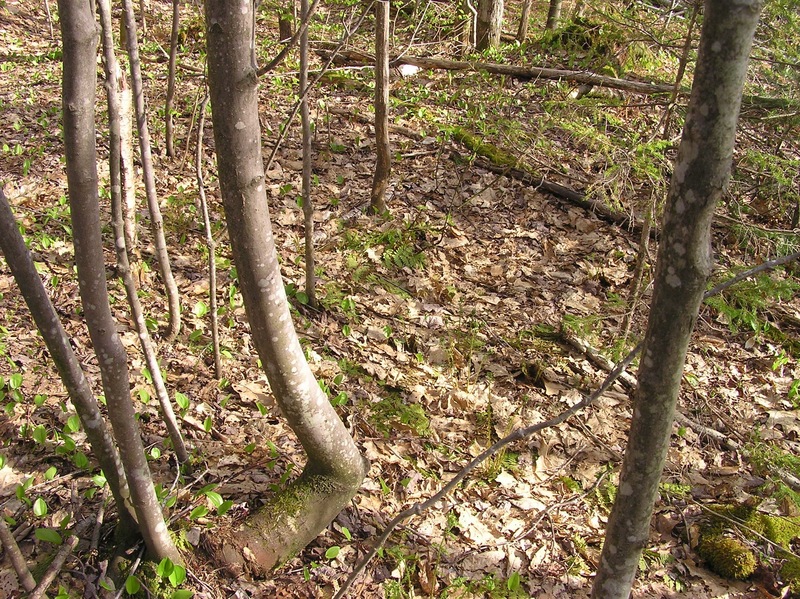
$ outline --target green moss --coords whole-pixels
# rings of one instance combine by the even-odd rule
[[[790,555],[783,564],[780,571],[780,575],[783,581],[789,584],[791,590],[792,596],[796,596],[800,595],[800,559]]]
[[[757,562],[754,554],[746,545],[739,540],[715,534],[711,534],[703,538],[698,546],[698,553],[705,560],[712,571],[725,578],[739,580],[747,579],[755,570]]]

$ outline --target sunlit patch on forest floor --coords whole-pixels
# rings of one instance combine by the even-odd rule
[[[199,597],[326,597],[339,587],[376,535],[398,512],[432,495],[473,457],[517,428],[552,418],[598,387],[607,373],[567,339],[576,337],[617,361],[642,340],[650,288],[633,308],[628,301],[640,238],[575,205],[475,165],[468,150],[439,132],[437,125],[498,123],[485,137],[516,151],[542,134],[541,150],[523,148],[541,172],[585,191],[608,186],[627,198],[647,192],[652,171],[618,170],[620,185],[590,175],[618,165],[597,163],[599,138],[581,132],[563,85],[423,71],[418,80],[395,82],[395,121],[422,136],[392,133],[394,159],[386,219],[366,217],[374,166],[373,129],[357,117],[371,114],[369,91],[327,80],[311,93],[315,129],[313,198],[320,310],[311,310],[304,301],[302,212],[299,207],[301,157],[297,123],[267,174],[270,207],[295,323],[312,367],[372,465],[361,492],[325,533],[268,581],[230,580],[204,559],[202,551],[186,551],[190,576],[185,585]],[[161,119],[166,64],[156,42],[168,48],[169,3],[153,1],[143,56],[162,211],[186,324],[177,342],[159,347],[163,370],[186,424],[185,433],[198,459],[193,475],[178,478],[119,281],[111,282],[115,311],[129,353],[145,442],[173,529],[190,550],[203,531],[258,507],[267,493],[303,468],[302,453],[274,403],[251,341],[227,243],[213,160],[213,133],[208,122],[205,135],[208,190],[217,238],[224,380],[214,379],[209,343],[206,254],[199,216],[193,158],[202,76],[179,68],[177,134],[178,159],[165,157]],[[748,504],[772,515],[797,516],[796,493],[778,473],[800,474],[797,456],[800,306],[794,277],[781,271],[702,310],[687,363],[676,424],[650,540],[634,590],[637,597],[764,597],[781,589],[775,549],[760,547],[760,567],[749,580],[734,582],[716,577],[697,554],[697,524],[710,504]],[[350,591],[356,597],[588,597],[624,448],[631,410],[629,386],[621,379],[593,407],[489,459],[437,507],[404,523]],[[0,7],[0,134],[3,145],[0,176],[56,306],[97,391],[100,376],[82,320],[74,274],[60,130],[60,58],[58,42],[49,38],[43,3],[22,0]],[[97,512],[101,499],[83,434],[5,263],[0,268],[1,435],[0,504],[3,516],[31,526],[20,545],[32,564],[53,548],[32,532]],[[781,252],[781,244],[741,236],[723,219],[715,232],[719,279]],[[296,94],[294,75],[277,72],[264,78],[262,110],[266,158]],[[165,324],[166,306],[153,265],[145,212],[141,213],[141,295],[155,332]],[[660,106],[629,107],[614,101],[600,111],[614,129],[656,129]],[[97,555],[70,564],[58,581],[79,597],[102,569],[104,535]],[[100,172],[108,174],[102,107],[98,110]],[[765,211],[752,218],[762,225],[785,230],[781,215]],[[0,596],[14,596],[14,574],[3,562]],[[470,111],[495,97],[522,100],[477,114]],[[201,66],[200,41],[188,43],[182,61]],[[559,109],[560,127],[538,130],[537,118]],[[196,7],[186,6],[187,31],[198,22]],[[264,18],[263,39],[275,39],[274,24]],[[220,517],[215,493],[234,505]],[[797,142],[786,140],[785,155],[798,159]],[[625,313],[634,310],[628,337],[622,334]],[[741,152],[756,151],[756,142],[743,136]],[[669,172],[658,172],[657,190],[664,191]],[[36,517],[30,506],[39,498],[47,505]],[[720,432],[732,443],[709,437],[704,428]],[[631,200],[622,210],[637,212],[642,207]],[[109,273],[114,261],[107,230]],[[620,146],[602,157],[628,154]],[[98,107],[104,106],[104,91],[98,85]],[[335,22],[333,8],[320,21]],[[668,166],[671,147],[660,156]]]

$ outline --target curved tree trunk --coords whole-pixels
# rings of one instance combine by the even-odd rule
[[[763,0],[707,0],[693,87],[681,143],[667,201],[654,281],[654,291],[639,373],[629,440],[620,476],[619,491],[608,523],[606,537],[592,594],[593,599],[628,599],[642,549],[647,545],[653,507],[667,452],[687,348],[712,267],[710,230],[715,207],[729,179],[738,116],[749,53]]]
[[[90,336],[98,361],[110,419],[129,486],[131,498],[141,532],[150,553],[157,559],[167,557],[180,562],[180,556],[168,533],[153,486],[131,400],[126,353],[116,329],[109,303],[101,237],[95,138],[95,111],[97,34],[92,0],[58,0],[63,43],[63,123],[68,193],[71,210],[76,262],[81,300]]]
[[[353,497],[366,473],[366,464],[352,439],[311,372],[294,329],[287,302],[272,233],[267,203],[258,116],[257,69],[252,45],[253,7],[250,3],[232,4],[224,0],[207,0],[205,5],[207,26],[209,81],[220,186],[230,233],[231,245],[254,343],[263,364],[276,400],[307,454],[308,462],[301,476],[282,491],[274,495],[262,509],[229,535],[217,534],[207,540],[212,552],[234,572],[246,570],[262,575],[287,559],[318,535]]]

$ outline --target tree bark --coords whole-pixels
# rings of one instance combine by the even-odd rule
[[[389,0],[380,0],[375,3],[376,19],[375,97],[374,101],[375,113],[376,163],[371,193],[370,214],[382,215],[387,212],[385,197],[391,171],[391,150],[389,136],[389,119],[388,115],[389,99]]]
[[[609,520],[599,568],[593,587],[592,599],[628,599],[641,553],[648,541],[652,511],[666,456],[687,349],[712,265],[710,231],[715,207],[729,180],[736,128],[749,52],[763,0],[741,0],[735,3],[724,0],[706,0],[696,71],[681,143],[667,200],[654,281],[654,292],[639,373],[629,440],[620,476],[619,491]]]
[[[530,13],[532,8],[533,0],[524,0],[522,6],[520,20],[516,39],[520,44],[525,42],[528,32],[530,17]]]
[[[177,58],[177,54],[180,19],[180,0],[173,0],[172,5],[172,22],[168,71],[168,81],[165,105],[166,149],[167,154],[170,158],[175,156],[174,147],[174,120],[173,116]]]
[[[212,552],[233,572],[249,571],[263,575],[314,539],[353,497],[365,475],[367,467],[355,444],[310,370],[291,320],[271,228],[265,188],[258,115],[257,70],[252,43],[254,8],[248,3],[234,5],[224,0],[207,0],[205,6],[207,27],[209,80],[220,186],[230,233],[231,245],[254,343],[265,369],[276,401],[307,454],[308,460],[301,477],[271,498],[265,506],[229,535],[217,534],[206,539]]]
[[[550,30],[554,30],[557,26],[560,17],[562,5],[562,0],[550,0],[547,18],[546,22],[545,29]]]
[[[302,179],[302,207],[304,218],[305,261],[305,291],[308,303],[313,308],[317,308],[316,289],[315,256],[313,240],[314,227],[313,216],[313,204],[311,196],[312,172],[312,136],[308,100],[308,33],[306,27],[300,37],[300,68],[299,85],[301,97],[301,117],[303,164]],[[309,5],[308,0],[301,0],[301,14],[304,21],[308,18]]]
[[[164,234],[163,221],[155,187],[155,178],[152,161],[152,155],[142,79],[137,37],[137,30],[132,0],[123,0],[123,15],[127,34],[127,45],[130,65],[132,86],[139,138],[142,166],[156,260],[165,289],[169,308],[169,325],[167,338],[174,338],[180,330],[181,321],[179,292],[171,268]]]
[[[491,48],[496,48],[499,46],[502,29],[503,15],[504,5],[503,0],[478,0],[478,13],[476,23],[476,46],[477,50],[482,51]]]
[[[126,353],[116,329],[109,303],[101,237],[95,138],[95,110],[97,34],[92,0],[58,0],[63,43],[63,123],[68,193],[71,211],[76,263],[82,304],[93,347],[98,359],[109,415],[130,490],[131,498],[141,532],[150,553],[157,559],[167,557],[180,562],[180,556],[168,533],[153,486],[131,400]]]

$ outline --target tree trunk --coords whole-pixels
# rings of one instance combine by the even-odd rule
[[[95,112],[97,34],[92,0],[58,0],[63,43],[63,124],[67,178],[80,296],[92,344],[97,357],[110,419],[129,486],[133,505],[144,540],[151,555],[158,560],[167,557],[180,562],[180,556],[168,533],[153,486],[131,400],[126,353],[116,329],[109,303],[101,237],[95,139]]]
[[[103,471],[117,506],[119,522],[118,529],[120,540],[124,543],[132,541],[138,536],[136,523],[130,503],[130,493],[118,452],[80,363],[72,348],[69,337],[63,327],[32,260],[2,189],[0,187],[0,248],[31,313],[79,417],[93,453]]]
[[[477,50],[482,51],[491,48],[495,48],[499,47],[500,39],[502,28],[504,4],[502,0],[478,0],[478,13],[476,23],[476,46]]]
[[[155,176],[153,170],[151,146],[140,64],[135,16],[132,0],[123,0],[123,15],[127,32],[127,44],[131,73],[131,79],[139,138],[142,166],[156,258],[167,296],[169,311],[169,325],[167,337],[171,339],[178,335],[181,323],[180,305],[178,288],[172,273],[164,234],[163,223],[155,187]]]
[[[706,0],[705,13],[692,92],[666,207],[654,281],[654,291],[639,373],[629,440],[620,476],[619,491],[609,520],[599,568],[593,587],[593,599],[628,599],[642,549],[647,545],[653,507],[667,452],[687,348],[712,266],[710,230],[715,207],[729,179],[738,116],[749,53],[763,0],[742,0],[734,4],[724,0]]]
[[[168,71],[168,82],[165,105],[166,147],[167,156],[175,157],[174,146],[174,121],[173,114],[178,44],[180,17],[180,0],[173,0],[172,23]]]
[[[516,39],[520,44],[525,42],[527,36],[530,18],[530,13],[532,8],[533,0],[524,0],[522,6],[520,20]]]
[[[296,15],[296,4],[295,0],[289,0],[289,6],[280,12],[279,23],[279,42],[288,42],[293,36],[293,25]],[[302,7],[300,12],[303,12]]]
[[[371,194],[371,201],[368,212],[372,214],[382,215],[387,212],[385,197],[391,171],[391,152],[389,136],[389,120],[388,116],[389,92],[389,0],[380,0],[375,3],[376,19],[376,53],[375,76],[375,97],[374,101],[375,111],[376,163]]]
[[[305,291],[308,303],[313,308],[317,309],[316,288],[315,257],[313,239],[314,228],[313,215],[313,205],[311,196],[312,174],[312,136],[308,100],[308,31],[306,26],[303,30],[300,39],[300,68],[299,85],[301,97],[302,157],[303,162],[302,183],[302,207],[304,218],[305,261]],[[301,0],[301,14],[304,21],[308,18],[309,5],[307,0]]]
[[[250,3],[233,5],[225,0],[208,0],[205,4],[207,29],[209,80],[220,187],[230,234],[231,245],[254,343],[262,362],[278,405],[299,439],[309,459],[301,477],[271,498],[265,506],[229,535],[217,534],[207,540],[212,552],[233,572],[250,571],[262,575],[295,553],[318,535],[353,497],[366,473],[367,467],[355,444],[310,370],[292,323],[279,266],[268,210],[261,150],[255,56],[252,49],[253,9]]]
[[[554,30],[557,26],[560,17],[562,6],[562,0],[550,0],[547,19],[545,29],[550,30]]]

